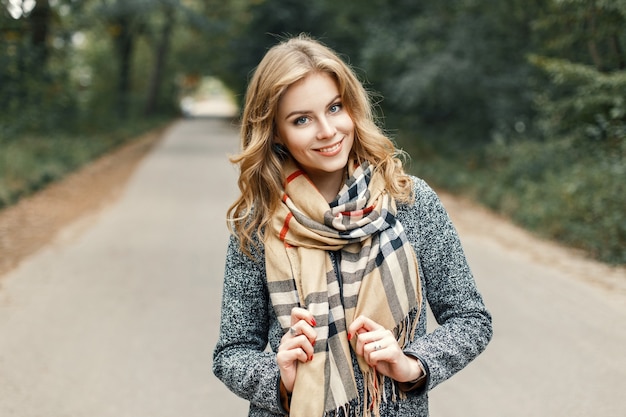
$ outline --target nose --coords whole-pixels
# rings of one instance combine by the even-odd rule
[[[325,117],[321,117],[319,120],[319,126],[317,136],[318,139],[328,139],[334,137],[337,131],[334,125]]]

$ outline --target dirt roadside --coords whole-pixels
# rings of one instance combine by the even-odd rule
[[[66,226],[96,212],[116,200],[139,162],[161,139],[165,128],[148,133],[113,152],[102,157],[75,173],[32,196],[22,199],[19,203],[0,212],[0,278],[27,257],[55,239],[60,231]],[[461,235],[470,235],[493,239],[509,249],[523,253],[535,262],[544,263],[561,269],[569,275],[594,284],[618,297],[626,297],[626,267],[612,267],[587,258],[583,253],[536,237],[502,217],[465,198],[437,191]]]

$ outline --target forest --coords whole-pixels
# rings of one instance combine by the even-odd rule
[[[354,69],[373,96],[381,126],[411,157],[410,170],[435,186],[470,197],[537,234],[585,251],[592,257],[611,264],[626,265],[626,0],[444,0],[436,2],[372,0],[365,2],[271,0],[0,0],[0,208],[6,207],[144,131],[165,125],[180,116],[180,98],[193,93],[207,76],[219,79],[240,102],[249,76],[268,47],[288,36],[306,32],[338,51]]]

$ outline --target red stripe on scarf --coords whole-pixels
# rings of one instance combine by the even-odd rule
[[[352,217],[364,217],[366,216],[374,210],[374,206],[370,206],[361,210],[349,211],[341,212],[342,215]]]
[[[288,213],[285,219],[284,224],[279,236],[281,241],[285,241],[284,240],[289,230],[289,223],[291,219],[292,217],[293,219],[293,215],[292,213]]]
[[[298,171],[295,171],[290,175],[286,178],[286,183],[288,184],[293,181],[293,180],[299,176],[304,174],[305,173],[301,170],[296,170]]]

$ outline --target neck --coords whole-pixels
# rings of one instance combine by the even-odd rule
[[[327,175],[322,178],[318,178],[310,177],[311,180],[315,185],[318,190],[322,195],[328,203],[332,202],[336,197],[345,182],[345,171],[336,173],[338,174],[330,176]]]

